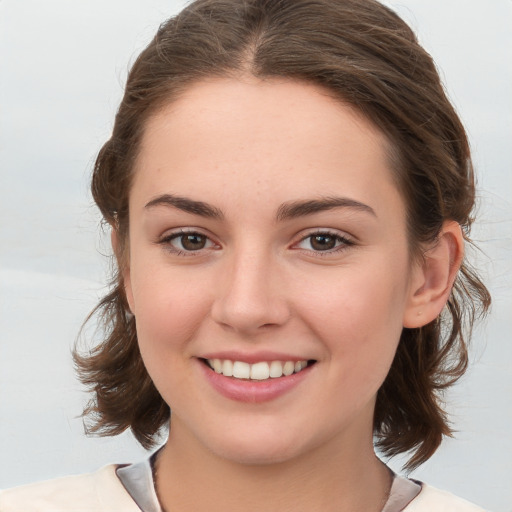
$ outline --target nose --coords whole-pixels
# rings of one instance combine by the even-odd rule
[[[229,260],[224,262],[224,272],[219,272],[217,292],[211,311],[213,320],[227,329],[246,335],[256,334],[267,328],[284,325],[290,317],[290,308],[285,297],[283,276],[278,264],[270,256],[262,251],[248,250],[235,255]]]

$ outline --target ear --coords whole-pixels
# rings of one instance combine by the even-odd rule
[[[404,314],[403,326],[409,328],[415,328],[423,326],[435,319],[440,313],[448,300],[451,290],[464,255],[464,240],[460,225],[454,221],[445,221],[438,238],[434,245],[426,250],[421,261],[417,263],[412,271],[410,293]]]
[[[112,227],[111,234],[111,242],[113,251],[116,258],[122,279],[126,298],[131,313],[134,314],[134,303],[131,282],[129,258],[127,254],[128,252],[126,248],[122,249],[119,239],[118,230],[114,227]]]

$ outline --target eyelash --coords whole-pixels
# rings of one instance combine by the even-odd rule
[[[325,230],[318,230],[307,234],[291,247],[296,250],[303,250],[309,253],[313,253],[317,256],[323,257],[346,250],[347,248],[355,245],[354,241],[333,231]],[[208,236],[198,231],[190,230],[182,230],[168,234],[157,242],[159,244],[164,245],[168,251],[178,256],[183,256],[187,257],[200,255],[203,250],[216,245]],[[206,244],[211,243],[210,247],[205,247],[194,250],[186,250],[177,248],[172,245],[172,241],[188,235],[203,237],[206,239]],[[296,246],[309,239],[313,240],[313,237],[324,237],[334,239],[336,245],[333,248],[324,250],[302,249]]]
[[[326,237],[334,239],[336,245],[332,249],[322,250],[304,249],[309,253],[313,253],[317,256],[324,257],[337,253],[341,252],[347,249],[347,248],[355,245],[355,242],[345,236],[339,234],[339,233],[328,230],[318,230],[308,234],[299,240],[301,241],[293,245],[296,246],[309,239],[311,240],[315,237]],[[301,250],[299,247],[297,250]]]
[[[196,250],[184,250],[173,246],[172,243],[173,240],[179,239],[185,236],[196,236],[201,237],[206,239],[206,243],[209,243],[213,246],[217,245],[206,235],[198,231],[192,230],[179,230],[163,237],[162,239],[158,240],[158,244],[165,246],[166,250],[178,256],[192,257],[200,255],[205,248],[201,248]]]

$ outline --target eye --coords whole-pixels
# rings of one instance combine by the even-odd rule
[[[171,234],[163,238],[160,243],[167,245],[171,251],[176,253],[193,252],[199,251],[210,248],[215,246],[214,242],[205,235],[198,232],[187,232],[179,231],[181,232]]]
[[[318,252],[334,252],[338,250],[342,250],[348,246],[354,245],[352,241],[341,235],[329,232],[316,232],[305,237],[295,246],[298,248]]]

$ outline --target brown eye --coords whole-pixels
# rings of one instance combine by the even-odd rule
[[[320,234],[314,235],[309,237],[310,243],[312,249],[318,251],[324,251],[333,249],[336,247],[337,239],[336,237],[326,234]]]
[[[349,247],[354,245],[354,242],[340,234],[328,232],[329,231],[321,231],[307,235],[294,247],[296,248],[306,250],[315,253],[336,253]]]
[[[196,251],[205,248],[207,241],[207,237],[203,235],[196,233],[186,234],[182,235],[177,239],[181,242],[180,244],[184,250],[191,251]]]
[[[206,235],[196,232],[182,232],[178,233],[175,233],[165,238],[161,242],[162,244],[169,245],[173,252],[181,253],[190,252],[195,252],[214,247],[215,245]]]

